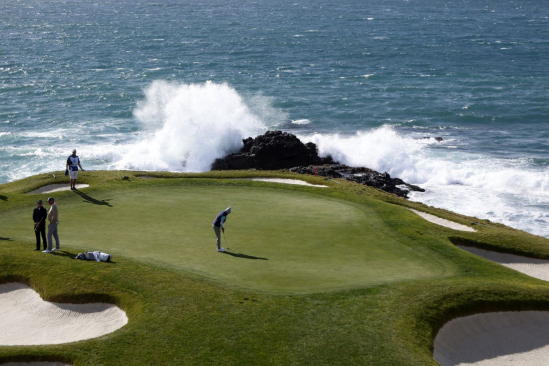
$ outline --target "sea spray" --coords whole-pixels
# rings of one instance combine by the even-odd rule
[[[115,164],[119,168],[150,170],[191,171],[196,172],[207,171],[215,159],[236,151],[242,146],[242,139],[262,133],[267,129],[260,115],[254,113],[239,93],[227,84],[218,84],[211,82],[200,84],[171,83],[163,81],[155,81],[145,91],[145,99],[139,103],[134,112],[135,117],[141,122],[144,131],[149,131],[151,135],[129,146],[126,154]],[[268,102],[261,103],[261,96],[256,96],[254,100],[256,109],[267,114],[271,121],[277,112],[268,106]]]
[[[549,236],[549,167],[533,168],[525,159],[503,159],[484,155],[437,148],[443,146],[444,142],[440,143],[433,139],[417,139],[399,134],[393,127],[386,125],[381,127],[346,136],[337,134],[316,134],[299,136],[304,141],[311,141],[318,145],[320,156],[331,155],[336,161],[353,166],[365,166],[381,172],[387,172],[412,184],[416,184],[426,189],[427,193],[414,193],[410,195],[411,199],[476,217],[489,219],[515,227],[522,228],[539,235]]]

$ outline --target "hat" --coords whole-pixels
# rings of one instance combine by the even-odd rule
[[[229,207],[224,211],[228,214],[232,213],[231,212],[231,207]]]
[[[54,201],[54,198],[53,197],[49,197],[47,201],[49,202],[50,201]]]
[[[75,153],[76,151],[76,149],[73,149],[72,152]]]
[[[38,201],[37,199],[37,204],[42,204],[43,203],[41,199],[39,199]]]

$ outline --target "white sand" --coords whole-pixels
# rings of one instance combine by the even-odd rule
[[[299,185],[317,187],[327,188],[329,186],[323,185],[314,185],[302,180],[292,179],[270,178],[241,178],[243,179],[255,181],[271,182],[276,183],[288,184]]]
[[[540,366],[549,364],[549,311],[522,311],[520,312],[497,312],[472,315],[455,319],[445,324],[434,339],[434,359],[443,366],[458,365],[495,366]]]
[[[525,274],[542,280],[549,281],[549,260],[545,260],[525,257],[511,254],[505,254],[481,249],[473,247],[461,246],[458,245],[458,247],[473,254],[480,256],[484,258],[498,263],[509,268],[516,270]]]
[[[32,288],[20,283],[0,284],[0,346],[60,344],[94,338],[111,333],[127,324],[128,320],[125,312],[113,304],[100,303],[80,304],[70,304],[46,302]]]
[[[462,231],[475,232],[476,230],[468,226],[451,221],[420,211],[410,208],[410,210],[420,216],[426,220],[435,224],[449,228],[455,230]]]
[[[56,192],[61,191],[66,191],[70,190],[70,188],[69,184],[50,184],[30,192],[27,193],[30,194],[39,194]],[[77,184],[74,186],[78,189],[86,188],[90,186],[87,184]]]

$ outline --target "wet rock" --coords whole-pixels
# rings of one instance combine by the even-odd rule
[[[260,135],[253,139],[251,137],[243,140],[243,146],[240,152],[231,154],[221,159],[216,159],[211,168],[213,170],[226,170],[261,169],[267,170],[286,169],[297,166],[303,165],[332,163],[334,161],[330,158],[319,158],[316,144],[312,143],[303,144],[295,135],[280,131],[267,131],[264,135]]]
[[[303,174],[315,174],[315,167],[317,175],[333,178],[344,178],[351,181],[376,188],[394,194],[398,196],[407,198],[410,191],[415,191],[424,192],[424,189],[415,185],[408,184],[399,178],[393,178],[386,172],[382,173],[363,167],[351,167],[340,164],[334,164],[330,165],[297,167],[289,169],[293,172]]]
[[[331,157],[323,158],[319,157],[317,147],[314,143],[303,144],[295,135],[280,131],[268,131],[263,135],[243,140],[243,146],[239,152],[230,154],[223,158],[215,160],[212,166],[212,170],[270,170],[287,169],[296,173],[314,175],[316,169],[316,175],[332,178],[343,178],[361,184],[377,188],[387,192],[395,194],[401,197],[406,197],[410,191],[424,192],[422,188],[409,184],[398,178],[393,178],[387,173],[382,173],[363,167],[352,167],[334,162]]]

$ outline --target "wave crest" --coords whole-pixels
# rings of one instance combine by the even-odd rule
[[[236,151],[242,146],[242,139],[262,133],[267,129],[261,117],[254,113],[237,91],[226,83],[220,84],[209,82],[198,84],[170,83],[165,81],[155,81],[145,91],[145,99],[139,103],[134,112],[135,117],[141,122],[145,131],[150,133],[147,137],[129,146],[127,152],[116,164],[117,168],[124,168],[146,170],[198,171],[207,171],[215,159]],[[260,109],[275,115],[273,108],[264,106]]]

